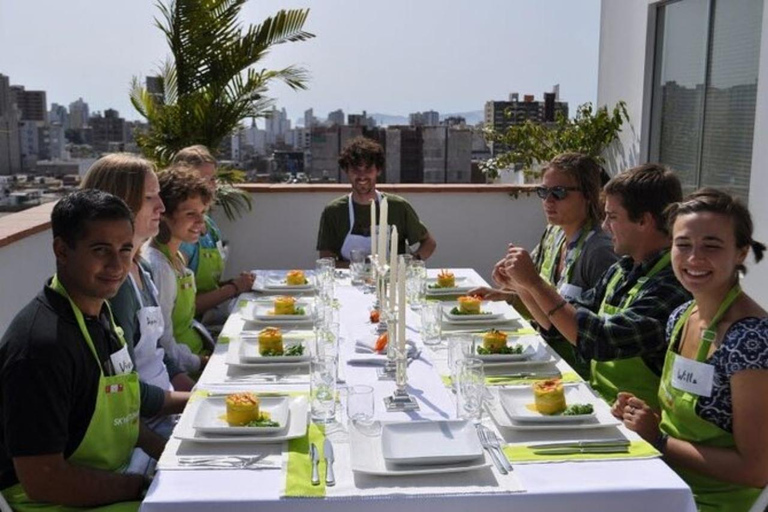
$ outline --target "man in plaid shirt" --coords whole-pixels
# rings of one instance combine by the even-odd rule
[[[519,247],[511,246],[506,256],[494,269],[494,280],[516,290],[539,324],[546,330],[553,326],[575,347],[578,354],[591,362],[591,385],[609,402],[614,401],[619,390],[632,392],[653,406],[658,404],[657,392],[666,349],[665,327],[669,316],[676,307],[690,299],[690,295],[678,282],[669,263],[670,236],[667,229],[664,211],[669,204],[683,200],[680,180],[669,170],[657,164],[647,164],[626,171],[613,178],[604,188],[606,196],[604,228],[612,236],[614,251],[623,258],[607,270],[596,287],[585,292],[579,300],[570,304],[538,275],[528,252]]]

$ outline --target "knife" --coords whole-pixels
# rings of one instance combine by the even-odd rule
[[[311,485],[319,485],[320,483],[318,466],[319,462],[319,455],[318,450],[315,444],[311,442],[309,453],[310,458],[312,467],[311,472]]]
[[[623,453],[629,453],[629,446],[588,446],[586,447],[571,447],[533,450],[533,453],[537,455],[559,455],[582,454],[600,454]]]
[[[334,453],[333,446],[330,440],[327,437],[324,441],[324,458],[326,462],[326,486],[334,486],[336,482],[333,468],[334,458]]]
[[[630,445],[630,441],[625,439],[604,439],[600,440],[573,441],[569,442],[558,442],[529,445],[528,449],[539,450],[562,448],[604,447],[621,447]]]

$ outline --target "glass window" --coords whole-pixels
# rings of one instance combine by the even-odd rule
[[[729,190],[747,202],[748,196],[752,149],[763,0],[682,0],[663,4],[658,8],[656,24],[656,48],[652,108],[650,159],[667,165],[679,173],[686,193],[702,186],[712,186]]]

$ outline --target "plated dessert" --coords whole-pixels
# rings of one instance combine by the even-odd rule
[[[286,296],[282,296],[274,299],[274,315],[291,315],[296,314],[296,299],[292,297]]]
[[[286,284],[293,286],[299,286],[308,284],[309,282],[303,270],[291,270],[287,272],[285,280]]]
[[[519,344],[512,346],[507,346],[508,335],[505,333],[495,329],[491,329],[483,335],[482,346],[478,346],[476,350],[479,355],[485,355],[504,354],[502,355],[523,354],[523,346]]]
[[[254,393],[248,392],[241,392],[227,395],[226,400],[226,420],[229,425],[234,427],[249,426],[261,426],[270,427],[275,426],[278,424],[270,420],[270,414],[259,410],[260,400]]]
[[[556,415],[575,416],[592,414],[594,410],[592,404],[577,404],[567,405],[563,385],[561,379],[551,379],[533,383],[532,387],[534,395],[534,404],[529,404],[529,408],[544,415]]]
[[[437,281],[434,287],[441,288],[455,288],[456,284],[455,275],[451,272],[444,269],[437,275]]]

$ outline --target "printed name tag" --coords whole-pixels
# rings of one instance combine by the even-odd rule
[[[679,390],[700,396],[711,397],[714,375],[714,366],[689,359],[676,355],[673,366],[671,382],[673,387]]]
[[[122,349],[112,354],[110,358],[116,375],[123,375],[132,372],[134,367],[133,363],[128,352],[127,346],[123,346]]]
[[[561,286],[559,290],[560,294],[566,299],[570,301],[576,300],[580,299],[582,292],[582,287],[577,286],[566,283]]]

